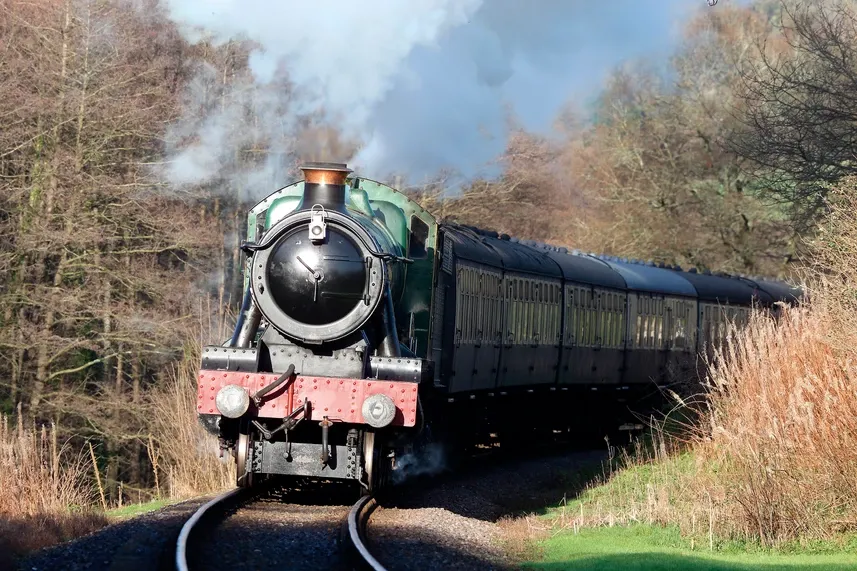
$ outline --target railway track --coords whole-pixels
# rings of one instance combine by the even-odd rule
[[[378,506],[375,498],[371,496],[362,496],[351,509],[346,520],[347,541],[351,549],[356,556],[356,561],[363,567],[369,568],[375,571],[386,571],[385,567],[372,555],[368,548],[366,538],[366,527],[373,511]]]
[[[206,540],[206,534],[238,509],[263,499],[272,492],[272,486],[265,484],[251,488],[236,488],[223,493],[202,505],[187,519],[182,527],[175,545],[175,568],[179,571],[190,571],[204,566],[193,563],[193,554],[203,551]],[[366,527],[372,513],[378,505],[372,496],[362,496],[349,510],[342,525],[342,545],[346,548],[349,562],[348,567],[354,569],[371,569],[375,571],[387,571],[369,551],[366,535]]]
[[[229,512],[261,496],[269,491],[267,486],[259,486],[255,488],[235,488],[221,494],[199,507],[184,524],[181,529],[175,547],[175,567],[177,571],[188,571],[192,568],[189,564],[188,554],[201,543],[203,534],[213,525],[227,516]]]

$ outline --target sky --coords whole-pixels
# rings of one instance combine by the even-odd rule
[[[290,129],[302,114],[323,110],[329,120],[363,145],[356,157],[322,157],[331,160],[344,161],[368,178],[381,178],[395,172],[415,183],[444,169],[455,171],[464,180],[497,173],[496,159],[505,149],[511,118],[528,130],[547,134],[565,104],[580,107],[597,95],[611,69],[625,61],[638,58],[654,64],[665,61],[680,40],[681,24],[699,10],[716,10],[728,0],[710,9],[704,0],[313,0],[167,0],[168,12],[192,42],[203,33],[221,42],[233,39],[252,39],[261,46],[250,59],[257,92],[275,117],[259,129]],[[226,118],[213,115],[202,122],[175,127],[182,132],[197,129],[201,135],[195,148],[176,149],[170,177],[181,183],[193,183],[212,175],[233,139],[218,131]],[[281,176],[283,165],[268,165],[252,175],[253,184],[269,185],[268,178]],[[275,80],[285,73],[296,88],[285,103],[275,88]]]

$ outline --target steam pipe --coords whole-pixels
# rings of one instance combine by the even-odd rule
[[[258,391],[251,397],[257,407],[261,405],[261,401],[263,397],[280,386],[284,382],[291,379],[294,374],[295,370],[294,364],[290,364],[286,371],[274,381]]]
[[[245,292],[245,293],[239,315],[231,338],[227,346],[230,347],[235,347],[238,342],[239,336],[246,319],[246,313],[250,305],[252,298],[249,286]]]
[[[323,466],[327,466],[330,458],[329,451],[329,428],[332,424],[327,416],[324,416],[322,421],[320,423],[322,430],[322,450],[321,461]]]
[[[297,209],[310,209],[314,204],[319,204],[327,210],[334,210],[342,212],[346,212],[345,199],[345,185],[327,184],[319,184],[306,182],[304,185],[304,193],[300,205]]]
[[[396,324],[391,291],[388,283],[385,287],[383,311],[381,313],[381,318],[383,330],[383,336],[379,344],[378,350],[379,356],[392,357],[401,357],[401,347],[396,328]]]
[[[243,348],[250,347],[261,320],[261,312],[256,304],[251,299],[251,304],[237,340],[236,347]]]

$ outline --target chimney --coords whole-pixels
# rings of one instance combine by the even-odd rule
[[[318,203],[328,210],[345,211],[345,185],[348,174],[352,172],[345,163],[312,162],[304,164],[301,168],[305,178],[303,199],[298,209],[309,209]]]

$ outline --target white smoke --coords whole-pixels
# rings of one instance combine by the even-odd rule
[[[529,128],[547,130],[561,108],[573,97],[588,97],[596,93],[609,68],[628,58],[649,54],[662,59],[677,39],[675,24],[706,2],[683,0],[612,0],[603,3],[586,0],[287,0],[165,0],[170,14],[191,41],[204,37],[214,41],[251,40],[260,47],[249,57],[253,78],[240,78],[229,85],[235,91],[215,104],[202,87],[211,81],[198,81],[189,89],[185,108],[197,111],[176,124],[170,138],[179,142],[167,175],[177,185],[215,180],[230,168],[236,149],[261,141],[273,149],[264,162],[231,178],[236,187],[266,186],[268,191],[283,179],[297,153],[294,134],[309,115],[316,121],[331,123],[363,147],[356,157],[322,156],[312,158],[351,161],[364,175],[379,179],[394,171],[415,178],[433,175],[440,169],[452,169],[466,178],[492,171],[492,162],[504,149],[512,118]],[[248,108],[259,118],[250,124],[243,119]],[[210,76],[215,70],[201,68],[200,77]]]
[[[442,444],[436,443],[430,443],[414,452],[406,454],[396,459],[396,466],[392,473],[392,479],[395,484],[400,484],[409,478],[422,475],[435,475],[440,473],[446,468],[445,454]]]

